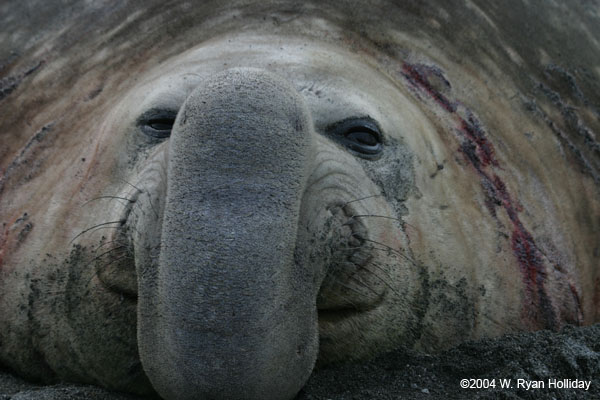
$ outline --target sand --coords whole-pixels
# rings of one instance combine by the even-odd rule
[[[315,372],[296,400],[437,399],[600,399],[600,323],[594,326],[578,328],[569,326],[557,333],[546,331],[516,335],[507,335],[500,338],[468,342],[438,355],[429,355],[407,350],[398,350],[381,356],[371,361],[328,367]],[[108,400],[133,400],[139,397],[107,391],[96,387],[67,384],[47,386],[27,382],[5,371],[0,373],[0,400],[81,400],[85,399]],[[570,385],[584,385],[591,381],[588,391],[582,388],[548,388],[553,383],[563,384],[565,380]],[[460,388],[460,379],[472,379],[475,386],[487,385],[487,388]],[[510,380],[510,388],[500,388],[502,379]],[[490,387],[493,382],[497,387]]]

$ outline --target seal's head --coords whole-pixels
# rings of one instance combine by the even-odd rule
[[[476,7],[458,10],[443,4],[431,15],[415,14],[410,6],[383,4],[363,14],[359,4],[240,4],[218,5],[210,2],[196,8],[182,3],[160,14],[151,7],[107,11],[83,10],[81,21],[56,33],[48,28],[45,41],[11,66],[14,88],[2,92],[9,117],[0,122],[12,135],[3,153],[0,207],[3,224],[0,251],[0,362],[35,378],[76,380],[139,393],[156,390],[163,398],[293,398],[316,365],[367,357],[398,346],[435,350],[472,338],[525,329],[556,328],[565,323],[590,323],[598,318],[597,237],[600,210],[593,134],[585,136],[592,147],[579,144],[576,138],[599,127],[590,105],[599,99],[576,81],[596,82],[597,75],[573,76],[555,65],[540,69],[540,63],[556,55],[545,53],[538,62],[527,59],[533,47],[514,40],[507,20],[519,18],[517,10],[488,16]],[[444,21],[464,21],[475,20],[482,46],[463,47],[470,34],[445,28]],[[569,109],[556,94],[565,78],[582,108]],[[82,30],[102,25],[112,28],[78,43]]]
[[[410,309],[421,295],[417,263],[411,259],[403,226],[401,200],[414,187],[412,159],[400,132],[414,129],[415,118],[403,119],[393,111],[399,107],[419,112],[384,74],[341,48],[318,42],[307,44],[303,38],[246,33],[209,42],[154,70],[123,98],[107,118],[101,133],[105,151],[119,155],[113,192],[122,202],[111,207],[121,225],[108,240],[126,244],[136,262],[97,263],[99,281],[109,288],[138,297],[138,344],[142,363],[154,387],[166,398],[193,396],[238,398],[241,393],[259,398],[293,397],[308,377],[318,357],[321,362],[363,357],[399,343],[413,344],[417,319]],[[285,52],[273,47],[274,40],[286,45]],[[98,239],[84,233],[78,242]],[[221,73],[223,63],[232,68]]]

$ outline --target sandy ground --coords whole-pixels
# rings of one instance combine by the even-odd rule
[[[600,399],[600,323],[591,327],[578,328],[568,327],[557,333],[545,331],[528,334],[505,336],[495,340],[484,340],[466,343],[436,356],[432,356],[404,350],[395,351],[368,362],[331,367],[315,372],[296,400],[435,399]],[[26,382],[7,373],[0,373],[0,400],[53,400],[64,399],[131,400],[140,398],[106,391],[95,387],[72,385],[41,386]],[[461,379],[495,379],[496,388],[478,389],[461,389],[460,384]],[[553,379],[560,381],[591,381],[589,389],[565,388],[548,388]],[[546,388],[518,388],[518,378],[524,383],[542,382]],[[510,379],[511,389],[500,389],[500,379]]]

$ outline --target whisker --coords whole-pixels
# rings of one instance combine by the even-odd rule
[[[100,248],[112,243],[122,244],[123,245],[127,245],[128,243],[126,240],[122,239],[116,239],[112,240],[102,243],[91,250],[94,252],[100,249]]]
[[[344,225],[348,225],[353,218],[366,217],[382,218],[387,219],[395,220],[401,223],[403,226],[406,225],[416,229],[414,226],[399,218],[388,216],[373,214],[360,214],[356,215],[353,215],[349,217],[349,221],[344,224]]]
[[[336,279],[332,283],[331,281],[331,286],[335,285],[339,285],[347,289],[355,292],[360,295],[362,295],[362,293],[358,290]],[[342,297],[343,301],[346,302],[350,303],[355,309],[359,309],[359,307],[355,304],[346,296],[339,296]]]
[[[394,220],[399,222],[404,223],[401,219],[389,216],[380,215],[372,214],[356,214],[358,215],[353,215],[349,217],[350,220],[354,218],[365,217],[372,217],[388,219]],[[344,225],[348,224],[349,223],[345,223]]]
[[[91,199],[83,203],[81,206],[82,207],[93,201],[101,199],[115,199],[122,200],[126,201],[130,203],[134,203],[136,201],[128,198],[118,196],[102,195],[104,196],[99,196]]]
[[[372,246],[368,248],[365,249],[370,250],[375,250],[385,252],[389,252],[389,249],[376,247],[377,246]],[[365,247],[355,247],[343,249],[339,249],[342,250],[353,250],[362,249]],[[391,274],[387,271],[378,267],[383,272],[391,279],[393,279]],[[365,267],[361,267],[361,269],[366,269]],[[357,272],[361,270],[359,268],[359,270]],[[376,264],[371,264],[374,265]]]
[[[122,245],[110,249],[100,254],[90,261],[90,263],[98,259],[106,254],[124,248],[128,247],[124,245]]]
[[[335,249],[338,250],[343,251],[352,250],[356,250],[366,248],[363,246],[354,246],[350,247],[347,247]],[[381,249],[371,245],[372,246],[365,249],[374,249],[379,250],[386,251],[386,249]]]
[[[100,269],[104,269],[114,262],[119,261],[123,259],[129,258],[133,259],[132,255],[128,254],[124,254],[124,255],[118,257],[105,264],[100,268],[96,269],[94,269],[94,272],[88,281],[85,286],[87,288],[93,279],[93,278],[98,276],[98,272]]]
[[[342,251],[353,250],[368,250],[368,251],[372,250],[376,250],[386,252],[390,251],[388,250],[390,249],[380,248],[379,248],[373,245],[368,246],[370,247],[362,246],[356,246],[337,249],[338,250]],[[388,274],[390,273],[388,271],[382,270],[382,272],[384,272],[389,275],[390,279],[392,279],[392,276]],[[358,272],[359,271],[364,267],[360,267],[357,271]],[[350,262],[352,261],[347,261]]]
[[[84,234],[99,227],[105,226],[106,225],[118,223],[122,225],[127,221],[125,220],[119,220],[117,221],[112,221],[99,224],[96,225],[84,230],[74,237],[69,243],[70,244],[79,237]],[[117,228],[119,227],[115,227],[113,228]]]
[[[150,205],[155,214],[158,219],[159,215],[154,207],[150,193],[146,190],[143,190],[134,185],[126,180],[121,178],[120,180],[126,183],[131,186],[135,189],[140,193],[144,193],[148,196]]]
[[[394,279],[390,272],[386,270],[376,263],[372,263],[368,264],[371,265],[376,268],[387,276],[387,278],[393,281]],[[366,270],[371,273],[373,272],[363,266],[364,267],[360,268]]]
[[[121,246],[115,247],[108,250],[96,256],[85,265],[84,268],[85,269],[90,266],[93,262],[99,259],[105,255],[120,249],[122,248],[126,248],[127,247],[123,245]]]
[[[418,264],[408,256],[396,249],[383,243],[370,239],[365,238],[355,233],[350,234],[356,237],[360,240],[377,244],[399,255],[405,259],[410,262],[417,268]]]
[[[351,203],[365,200],[370,198],[379,197],[383,196],[383,194],[374,194],[376,195],[372,195],[361,198],[356,199],[346,202],[342,205],[342,208]]]
[[[135,189],[139,192],[144,192],[136,186],[131,183],[128,181],[122,178],[117,178],[121,181],[129,185]]]
[[[370,291],[377,296],[379,296],[379,294],[372,288],[357,277],[356,274],[359,271],[355,271],[351,276],[350,274],[350,279],[352,279]]]
[[[373,271],[368,269],[369,268],[364,267],[363,269],[367,271],[371,274],[378,279],[394,293],[399,298],[401,298],[401,296],[399,292],[397,292],[395,288],[391,286],[388,282]]]

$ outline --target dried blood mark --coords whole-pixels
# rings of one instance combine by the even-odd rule
[[[422,64],[417,64],[413,65],[404,63],[402,71],[403,76],[415,87],[417,87],[423,90],[447,111],[452,113],[456,111],[456,104],[451,102],[447,97],[434,88],[430,82],[430,77],[434,76],[439,79],[449,88],[450,84],[439,68]]]
[[[443,82],[449,88],[450,84],[437,67],[420,64],[403,64],[402,74],[414,90],[428,96],[449,114],[453,115],[457,124],[454,132],[459,144],[459,151],[480,177],[481,186],[484,192],[486,207],[492,216],[497,219],[497,208],[504,209],[512,224],[511,247],[520,269],[527,292],[526,300],[527,306],[526,318],[543,328],[556,329],[558,325],[555,310],[544,286],[547,274],[542,255],[533,237],[524,226],[519,217],[522,207],[510,194],[505,184],[496,172],[503,169],[496,157],[495,150],[480,122],[470,110],[465,107],[465,118],[457,113],[459,102],[438,91],[431,82],[432,79]],[[579,296],[574,286],[571,285],[572,294],[577,301],[577,305],[580,309]]]

